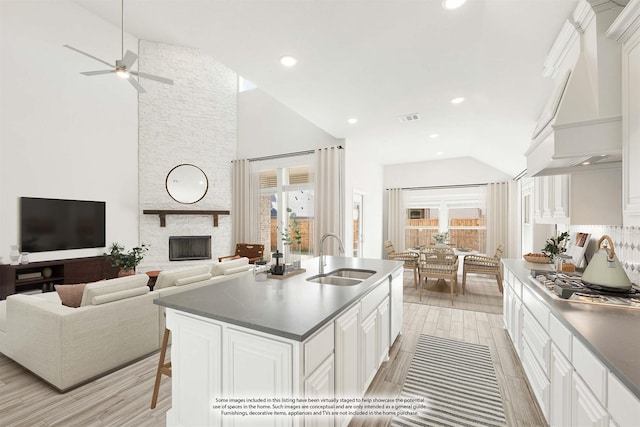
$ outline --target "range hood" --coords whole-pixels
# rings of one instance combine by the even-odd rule
[[[617,42],[606,38],[604,33],[622,10],[619,0],[615,3],[607,0],[581,0],[572,16],[568,19],[550,52],[545,65],[545,75],[553,77],[555,87],[553,95],[546,106],[533,133],[531,147],[526,151],[528,176],[556,175],[582,171],[586,168],[603,168],[620,167],[622,154],[621,77],[621,47]]]

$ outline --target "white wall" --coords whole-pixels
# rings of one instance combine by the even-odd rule
[[[113,75],[90,77],[79,75],[81,71],[105,69],[105,65],[63,47],[68,44],[108,61],[120,58],[120,30],[69,1],[2,1],[0,6],[0,254],[7,263],[10,245],[19,243],[18,199],[23,196],[107,201],[107,242],[118,241],[130,246],[138,241],[137,159],[137,95],[132,86]],[[30,254],[31,261],[102,254],[103,249],[91,249]],[[137,40],[126,35],[126,48],[137,52]]]
[[[140,241],[150,245],[149,252],[140,266],[140,271],[181,267],[199,261],[168,261],[168,236],[211,236],[213,260],[233,253],[231,238],[231,220],[229,215],[220,216],[218,227],[213,227],[212,216],[168,215],[165,227],[161,228],[158,215],[142,215],[143,209],[204,210],[231,210],[231,161],[236,157],[237,103],[237,74],[199,50],[140,40],[140,71],[173,79],[175,85],[166,85],[144,79],[140,81],[149,92],[140,95],[139,117],[140,170]],[[184,163],[197,165],[208,176],[208,190],[203,199],[193,204],[181,204],[172,199],[166,191],[166,175],[176,166]]]
[[[321,129],[263,91],[259,88],[238,93],[238,136],[237,159],[245,159],[308,150],[344,144],[344,140],[336,138]]]
[[[384,166],[384,188],[405,188],[460,185],[507,181],[513,178],[506,174],[471,157],[463,157],[461,158],[445,159],[432,161],[390,165]]]

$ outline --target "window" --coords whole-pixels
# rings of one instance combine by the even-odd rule
[[[259,190],[259,225],[258,230],[260,242],[265,244],[266,249],[273,252],[277,249],[286,254],[291,248],[283,244],[283,231],[287,229],[292,231],[293,223],[292,214],[294,214],[301,237],[300,249],[302,258],[312,257],[313,251],[314,209],[314,191],[311,170],[311,160],[309,156],[301,156],[293,158],[277,159],[252,164],[252,170],[258,176]]]
[[[404,204],[406,208],[405,237],[405,246],[410,247],[417,247],[434,244],[433,234],[441,232],[450,232],[449,245],[460,248],[470,248],[481,252],[485,252],[486,236],[486,187],[452,187],[432,189],[404,191]]]

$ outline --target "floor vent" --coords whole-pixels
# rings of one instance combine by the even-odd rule
[[[413,113],[411,114],[399,116],[400,123],[401,122],[409,122],[419,120],[421,119],[417,113]]]

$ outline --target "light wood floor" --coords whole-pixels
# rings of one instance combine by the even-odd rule
[[[171,378],[163,377],[157,407],[153,411],[149,408],[158,356],[154,355],[109,375],[64,394],[59,393],[4,355],[0,354],[0,426],[165,426],[165,412],[171,407]],[[503,397],[503,403],[509,426],[545,426],[544,421],[535,403],[509,339],[504,329],[501,315],[479,311],[462,310],[456,306],[441,307],[405,301],[403,335],[397,339],[390,352],[390,360],[381,367],[367,394],[390,396],[399,394],[417,343],[418,335],[422,333],[484,344],[490,347],[499,384]],[[354,419],[350,426],[389,426],[390,419]],[[405,276],[405,293],[414,293],[412,280],[407,272]]]

